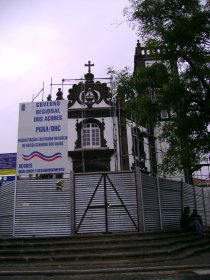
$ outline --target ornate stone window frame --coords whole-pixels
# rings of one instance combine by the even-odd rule
[[[104,133],[105,125],[104,120],[103,118],[101,123],[99,120],[92,118],[87,118],[89,119],[85,119],[79,122],[77,118],[76,127],[77,135],[77,139],[75,143],[75,148],[82,148],[82,143],[81,139],[82,135],[82,130],[83,126],[89,123],[93,123],[97,125],[99,127],[100,131],[100,137],[101,147],[103,148],[108,146],[106,144],[107,142],[104,137]],[[93,146],[92,149],[94,149],[94,148]],[[99,147],[95,148],[96,149],[99,149],[97,148]]]

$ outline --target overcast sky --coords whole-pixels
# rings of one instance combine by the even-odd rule
[[[118,70],[123,69],[126,65],[133,71],[133,65],[134,55],[137,38],[135,32],[129,27],[123,14],[123,8],[130,5],[128,0],[35,0],[0,0],[0,81],[1,103],[0,117],[1,123],[0,153],[17,152],[17,146],[18,114],[19,103],[26,102],[31,102],[33,97],[41,90],[44,82],[44,100],[50,92],[51,76],[53,83],[61,83],[63,78],[82,78],[88,69],[84,66],[89,60],[95,64],[92,71],[96,77],[107,77],[107,68],[111,66]],[[52,94],[54,100],[56,96],[57,87],[52,87]],[[35,101],[40,101],[43,95],[41,95]],[[64,94],[65,99],[67,95],[67,90]]]
[[[96,77],[107,77],[107,68],[111,66],[118,71],[126,66],[133,70],[134,53],[138,37],[135,32],[129,27],[123,14],[123,9],[129,5],[129,0],[12,0],[0,0],[0,79],[1,105],[0,116],[1,124],[0,153],[17,152],[18,115],[19,103],[27,102],[31,102],[33,97],[42,89],[44,81],[44,101],[51,90],[50,84],[52,79],[53,83],[61,83],[63,78],[68,78],[72,79],[84,77],[88,69],[83,65],[89,61],[95,64],[92,71]],[[52,98],[55,99],[58,86],[52,87]],[[43,98],[41,94],[35,101],[39,101]],[[67,88],[63,95],[65,99],[67,95]],[[200,1],[204,4],[205,0]]]

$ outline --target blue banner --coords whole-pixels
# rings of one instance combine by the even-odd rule
[[[0,170],[5,169],[16,169],[17,154],[15,153],[6,153],[4,154],[0,154]]]

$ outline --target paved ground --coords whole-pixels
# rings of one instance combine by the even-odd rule
[[[45,275],[33,276],[35,275],[29,276],[31,275],[25,276],[6,276],[0,277],[0,279],[7,280],[209,280],[210,276],[210,274],[202,273],[201,274],[191,271],[186,272],[182,272],[170,271],[172,272],[162,273],[149,274],[137,273],[123,273],[107,274],[97,275],[99,274],[87,275]]]

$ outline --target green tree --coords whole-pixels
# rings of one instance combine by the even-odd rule
[[[161,50],[154,58],[163,62],[163,64],[156,64],[149,68],[140,69],[132,75],[118,75],[119,81],[119,93],[124,96],[126,100],[125,105],[126,111],[136,115],[139,124],[147,122],[154,126],[161,125],[162,129],[162,133],[160,137],[169,143],[169,148],[163,161],[162,170],[166,173],[172,174],[177,171],[185,171],[186,174],[190,174],[193,170],[196,164],[202,160],[210,148],[208,128],[210,113],[210,101],[209,80],[210,74],[208,62],[209,62],[209,13],[200,4],[198,0],[130,0],[130,7],[124,11],[129,21],[135,26],[140,37],[144,39],[145,45],[150,48],[155,47]],[[164,110],[170,111],[174,116],[163,124],[160,121],[160,112]]]

